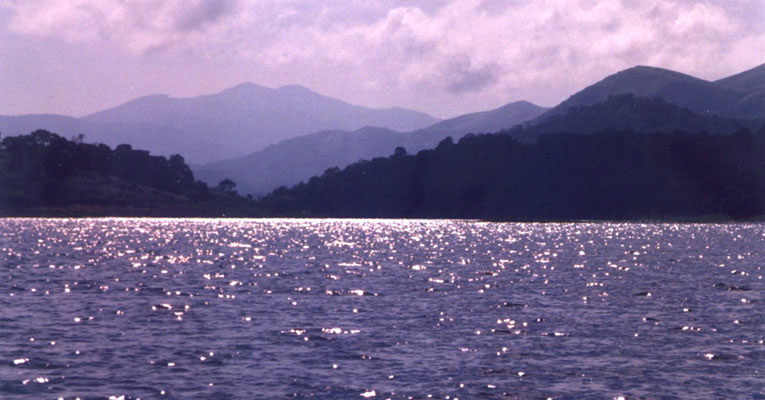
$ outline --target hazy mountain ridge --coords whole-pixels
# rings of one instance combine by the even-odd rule
[[[52,115],[0,117],[0,131],[6,136],[43,128],[71,137],[83,132],[86,141],[115,145],[126,143],[161,154],[181,153],[191,162],[198,175],[212,185],[227,176],[239,182],[239,191],[263,194],[279,186],[295,184],[332,167],[343,167],[355,161],[390,154],[397,146],[403,146],[411,153],[434,146],[447,135],[457,139],[468,133],[490,133],[504,130],[522,141],[532,141],[540,135],[553,132],[592,133],[608,129],[659,132],[681,130],[729,133],[743,126],[756,130],[758,121],[765,120],[765,64],[747,71],[713,82],[661,68],[638,66],[611,75],[573,95],[553,109],[546,109],[527,102],[515,102],[493,110],[468,114],[441,121],[420,113],[398,108],[375,110],[353,105],[315,93],[301,86],[293,85],[272,89],[249,83],[241,84],[218,93],[190,98],[174,98],[164,95],[149,95],[79,119]],[[427,120],[436,123],[405,134],[383,128],[345,128],[349,126],[383,125],[387,121],[396,127],[420,124]],[[255,153],[245,154],[268,140],[273,142]],[[314,133],[292,135],[286,142],[278,138],[300,131]],[[244,128],[256,124],[261,135]],[[200,165],[206,161],[217,161],[211,164]],[[230,154],[242,155],[231,159]],[[513,126],[525,123],[523,128]]]
[[[469,133],[489,133],[504,129],[510,128],[517,124],[530,120],[540,115],[549,109],[534,104],[526,101],[516,101],[492,110],[466,114],[462,115],[436,123],[415,133],[426,134],[430,132],[451,133],[462,135]]]
[[[240,192],[261,195],[280,186],[291,186],[333,167],[342,168],[358,160],[384,156],[392,153],[396,147],[402,146],[410,153],[432,148],[445,137],[450,136],[457,140],[468,132],[457,133],[458,129],[443,129],[459,126],[468,118],[461,117],[441,122],[432,127],[406,134],[370,128],[354,132],[321,132],[288,140],[248,156],[201,166],[192,166],[198,177],[212,185],[228,176],[240,184]],[[698,114],[659,98],[644,98],[627,94],[610,96],[604,101],[584,106],[574,106],[561,113],[524,126],[520,120],[511,128],[496,127],[483,133],[494,133],[500,131],[521,141],[532,143],[542,135],[552,133],[568,133],[591,134],[604,131],[631,131],[644,134],[669,133],[676,131],[701,132],[712,134],[730,134],[743,128],[754,131],[760,127],[760,122],[706,114]],[[475,115],[490,115],[506,107]]]
[[[17,116],[0,116],[0,133],[4,136],[20,136],[41,129],[56,133],[67,138],[74,138],[82,134],[86,142],[95,143],[103,143],[113,147],[122,144],[130,144],[138,148],[149,148],[154,153],[164,155],[183,153],[192,158],[212,154],[217,154],[220,148],[215,141],[203,139],[190,146],[183,141],[179,141],[178,137],[182,137],[183,132],[175,128],[144,123],[128,124],[103,124],[90,122],[83,119],[57,115],[40,115],[32,114]],[[185,152],[178,151],[179,147]]]
[[[765,74],[761,67],[721,80],[722,84],[659,68],[637,67],[617,73],[580,91],[556,107],[528,123],[491,135],[466,136],[457,143],[445,138],[435,149],[422,151],[413,156],[398,151],[390,157],[359,161],[343,169],[332,169],[290,189],[280,188],[261,200],[260,205],[269,213],[285,216],[435,218],[477,218],[507,220],[634,219],[713,218],[736,219],[762,218],[765,208],[765,124],[765,90],[756,87]]]
[[[101,123],[148,123],[194,129],[196,124],[212,124],[233,125],[245,128],[255,123],[265,124],[282,123],[281,131],[304,130],[311,132],[323,129],[323,124],[334,124],[333,129],[355,129],[368,125],[385,126],[395,130],[415,129],[429,125],[438,120],[426,114],[401,108],[375,109],[354,105],[319,94],[299,85],[290,85],[272,89],[249,83],[243,83],[215,94],[186,98],[175,98],[164,95],[145,96],[116,107],[85,116],[85,120]],[[266,132],[269,139],[290,137],[287,133]]]
[[[438,120],[424,113],[402,108],[375,109],[354,105],[316,93],[302,86],[292,85],[274,89],[246,83],[225,90],[219,93],[188,98],[175,98],[165,95],[144,96],[115,107],[80,118],[57,116],[18,116],[0,117],[0,131],[5,135],[22,135],[38,129],[46,129],[69,137],[84,133],[87,141],[104,143],[112,146],[127,143],[164,155],[180,153],[192,162],[210,162],[246,154],[285,139],[321,130],[332,129],[354,130],[366,126],[377,126],[399,130],[411,130],[429,126]]]
[[[279,188],[248,212],[265,215],[449,217],[515,219],[692,217],[715,214],[736,218],[750,218],[765,213],[765,177],[762,154],[765,147],[765,127],[759,127],[765,89],[744,90],[733,86],[757,83],[765,69],[756,68],[723,80],[727,86],[659,68],[637,67],[613,75],[579,92],[551,111],[526,102],[515,102],[491,111],[467,114],[406,133],[372,127],[350,130],[325,130],[281,141],[251,155],[196,167],[198,176],[214,184],[226,176],[240,182],[239,191],[261,194],[274,188],[305,181],[291,189]],[[151,142],[153,146],[172,148],[190,125],[213,133],[227,128],[220,120],[250,121],[246,110],[261,100],[260,113],[277,104],[254,94],[280,92],[286,98],[301,98],[282,107],[304,121],[327,107],[353,114],[356,107],[318,95],[296,85],[273,90],[246,83],[227,90],[224,96],[212,95],[189,99],[173,99],[166,96],[147,96],[125,104],[121,110],[109,110],[80,119],[51,115],[35,115],[0,118],[0,130],[32,123],[57,125],[87,135],[86,140],[117,131],[132,144]],[[90,184],[106,189],[95,198],[99,205],[114,204],[131,188],[111,178],[93,180],[88,176],[91,166],[79,166],[75,151],[65,150],[63,160],[80,170],[64,187],[50,177],[38,190],[53,202],[67,198],[70,188],[77,196],[66,201],[85,202]],[[210,155],[220,138],[210,133],[198,141],[183,141],[194,151]],[[143,190],[141,196],[164,207],[182,199]],[[65,143],[55,137],[56,148],[106,151],[103,146]],[[6,145],[4,158],[11,171],[17,163],[15,147]],[[45,156],[44,168],[52,178],[63,169]],[[11,173],[4,184],[24,188],[23,180]],[[140,163],[144,175],[132,183],[151,182],[152,173]],[[472,131],[501,132],[497,134],[469,135],[457,143],[448,136],[459,138]],[[18,195],[6,190],[9,204],[23,204]],[[164,117],[182,119],[174,126],[160,126]],[[122,115],[138,114],[136,119],[120,122]],[[130,146],[120,146],[115,152],[130,150]],[[735,108],[738,118],[725,113]],[[133,153],[148,157],[149,152],[137,151]],[[22,138],[3,143],[24,143]],[[746,132],[760,129],[755,137]],[[47,139],[46,133],[31,137]],[[190,171],[184,180],[193,182]],[[229,144],[241,143],[235,137]]]
[[[178,141],[187,141],[186,147],[193,147],[193,142],[206,140],[214,142],[220,150],[215,154],[204,155],[200,154],[188,157],[195,162],[208,162],[245,154],[289,138],[321,130],[332,129],[352,130],[371,125],[395,129],[414,129],[432,124],[436,119],[426,114],[406,109],[372,109],[354,105],[316,93],[301,86],[293,85],[270,89],[247,82],[225,90],[217,94],[177,99],[164,96],[150,96],[138,99],[115,108],[106,110],[84,117],[88,121],[106,124],[130,124],[143,123],[176,129],[184,134]]]
[[[0,133],[4,136],[15,136],[28,134],[38,129],[44,129],[58,132],[62,135],[74,136],[82,132],[87,123],[78,118],[52,114],[25,114],[27,115],[8,116],[0,115]]]
[[[470,133],[491,133],[512,127],[540,115],[548,109],[521,100],[492,110],[468,114],[439,122],[429,127],[411,132],[403,133],[381,128],[367,127],[354,131],[331,130],[318,132],[286,140],[249,155],[202,165],[192,166],[196,175],[204,181],[214,184],[225,178],[230,178],[238,183],[240,192],[263,195],[280,186],[291,186],[333,167],[344,167],[359,160],[390,155],[399,145],[411,153],[433,147],[446,136],[458,138]]]
[[[290,186],[318,174],[331,167],[347,165],[359,160],[379,156],[381,151],[391,153],[404,139],[404,134],[386,129],[368,127],[353,132],[337,130],[322,131],[299,137],[285,140],[249,155],[198,166],[192,166],[197,177],[205,182],[214,183],[226,178],[233,179],[237,184],[237,190],[242,193],[251,193],[257,195],[263,195],[280,186]]]

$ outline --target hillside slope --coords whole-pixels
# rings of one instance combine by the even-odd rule
[[[169,158],[152,155],[147,151],[137,150],[126,144],[113,149],[105,145],[96,145],[69,140],[44,130],[38,130],[28,135],[5,137],[0,142],[0,216],[96,216],[100,215],[119,216],[143,215],[162,216],[212,216],[251,213],[253,202],[236,195],[225,187],[220,190],[210,188],[202,182],[195,180],[192,172],[179,154]]]
[[[565,220],[677,220],[716,219],[721,220],[761,218],[765,211],[765,129],[756,137],[745,132],[715,136],[675,132],[646,134],[613,131],[594,134],[544,134],[533,144],[524,144],[506,135],[468,135],[456,143],[447,138],[433,150],[422,151],[415,155],[395,154],[389,157],[355,163],[342,170],[333,169],[291,189],[278,189],[258,203],[266,214],[277,216],[424,218],[473,218],[516,221]]]
[[[327,129],[352,130],[367,126],[377,126],[397,130],[410,130],[425,127],[438,120],[426,114],[401,108],[375,109],[352,105],[311,91],[301,86],[287,86],[276,89],[265,88],[251,83],[239,85],[216,94],[189,98],[174,98],[162,95],[146,96],[116,107],[84,117],[85,121],[106,125],[150,126],[168,128],[164,134],[159,131],[144,140],[143,146],[152,150],[157,145],[153,141],[173,141],[180,147],[177,151],[188,155],[192,162],[208,162],[245,154],[296,136]],[[206,155],[199,150],[207,151]]]
[[[756,87],[747,87],[729,86],[696,78],[692,76],[664,69],[644,66],[637,66],[614,74],[576,93],[560,104],[537,119],[541,121],[554,115],[559,115],[574,107],[585,106],[605,101],[610,96],[626,94],[632,94],[637,97],[658,98],[700,114],[711,114],[742,118],[765,118],[765,108],[757,107],[758,102],[746,98],[756,92]],[[738,83],[744,80],[733,80]]]
[[[523,141],[532,142],[542,135],[550,133],[571,133],[590,134],[609,130],[614,131],[630,130],[636,133],[670,133],[674,131],[697,132],[705,132],[711,134],[730,134],[742,128],[756,130],[761,125],[757,121],[736,119],[707,114],[698,114],[659,98],[643,98],[628,94],[610,96],[604,101],[584,106],[576,106],[569,108],[563,113],[549,116],[532,124],[516,127],[507,131],[509,135]]]
[[[716,84],[724,86],[748,91],[750,90],[765,89],[765,64],[763,64],[743,72],[715,81]]]
[[[193,167],[198,177],[208,183],[214,184],[225,178],[233,179],[241,192],[261,196],[281,186],[291,186],[333,167],[344,167],[358,160],[384,156],[392,153],[399,145],[412,153],[435,146],[443,138],[449,136],[458,138],[470,133],[480,133],[495,132],[512,127],[538,116],[546,109],[527,102],[515,102],[490,111],[468,114],[439,122],[426,128],[407,133],[403,133],[381,128],[367,127],[353,131],[331,130],[317,132],[286,140],[249,155]]]
[[[114,146],[125,143],[162,155],[183,154],[190,162],[205,163],[244,155],[286,139],[322,130],[355,130],[369,125],[398,130],[412,130],[430,126],[438,120],[426,114],[401,108],[375,109],[353,105],[311,91],[301,86],[288,86],[272,89],[248,83],[233,87],[216,94],[187,98],[175,98],[164,95],[145,96],[110,109],[104,110],[82,118],[48,115],[0,116],[0,132],[5,136],[25,135],[37,129],[45,129],[67,137],[75,137],[83,133],[87,142],[96,142]]]

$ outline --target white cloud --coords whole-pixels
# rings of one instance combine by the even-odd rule
[[[415,0],[403,2],[392,0],[259,0],[164,0],[63,0],[54,2],[33,0],[2,0],[0,6],[12,14],[6,29],[15,34],[73,42],[110,43],[119,51],[127,51],[139,64],[146,52],[174,52],[191,62],[225,56],[231,64],[249,65],[262,76],[292,74],[298,82],[352,101],[390,103],[403,99],[410,106],[421,106],[429,111],[448,114],[524,98],[548,104],[562,100],[568,94],[611,73],[636,64],[658,65],[709,78],[721,77],[761,62],[765,29],[762,20],[764,3],[759,0],[623,0],[619,1],[519,0],[503,2],[484,0]]]
[[[206,28],[234,9],[235,2],[216,0],[167,0],[159,2],[150,0],[132,0],[128,2],[117,0],[67,0],[54,2],[37,0],[11,1],[5,1],[4,7],[12,8],[15,14],[9,26],[10,30],[20,34],[59,38],[73,42],[82,42],[103,40],[116,42],[137,53],[178,42]]]
[[[575,2],[560,0],[546,0],[520,2],[502,9],[486,10],[484,0],[455,0],[430,15],[414,6],[395,8],[373,23],[287,30],[282,40],[272,44],[273,50],[281,54],[293,46],[302,49],[283,59],[288,62],[316,60],[320,63],[352,63],[394,86],[416,90],[429,89],[431,96],[463,96],[469,92],[505,92],[504,88],[544,86],[549,82],[573,79],[576,85],[586,84],[610,72],[636,64],[653,64],[708,75],[728,73],[726,66],[707,61],[706,54],[716,54],[720,57],[732,56],[730,44],[742,33],[741,25],[719,5],[699,3],[648,1],[633,5],[616,2]]]

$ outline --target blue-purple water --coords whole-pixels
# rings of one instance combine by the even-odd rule
[[[365,399],[441,399],[718,398],[765,399],[765,316],[763,275],[765,264],[765,225],[503,224],[456,221],[86,219],[82,220],[0,219],[0,399],[139,399]]]

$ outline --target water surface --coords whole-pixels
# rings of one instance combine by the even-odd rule
[[[41,398],[212,399],[362,398],[399,399],[675,398],[765,398],[763,284],[765,225],[503,224],[456,221],[79,219],[4,219],[0,227],[0,398],[37,399]]]

